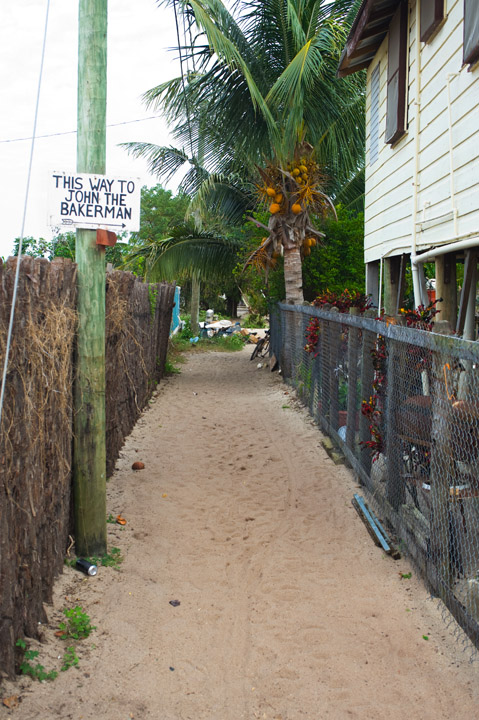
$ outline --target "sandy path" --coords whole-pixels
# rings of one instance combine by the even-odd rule
[[[40,658],[48,670],[64,646],[52,636],[63,606],[79,603],[88,611],[98,630],[80,646],[80,666],[60,675],[53,683],[3,683],[2,696],[20,692],[22,700],[17,710],[0,709],[0,720],[98,719],[219,720],[355,718],[359,720],[446,720],[478,717],[478,662],[472,665],[414,573],[411,580],[401,580],[399,573],[411,570],[406,560],[394,562],[374,546],[349,501],[357,488],[349,471],[334,466],[319,445],[320,433],[294,404],[280,378],[249,363],[249,349],[241,353],[196,355],[183,366],[182,374],[161,385],[157,396],[126,443],[115,475],[109,483],[108,512],[121,513],[129,520],[125,529],[109,524],[110,544],[120,547],[125,558],[121,573],[103,567],[96,578],[87,579],[68,568],[60,582]],[[142,460],[147,468],[136,473],[131,470],[133,460]]]

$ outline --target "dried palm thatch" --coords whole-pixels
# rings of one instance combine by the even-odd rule
[[[50,600],[53,579],[61,569],[69,530],[70,504],[71,426],[72,400],[72,357],[76,323],[75,301],[76,297],[75,268],[71,261],[52,262],[24,258],[22,266],[5,393],[0,442],[0,571],[2,590],[0,597],[0,665],[13,672],[13,640],[25,634],[35,637],[38,631],[38,620],[44,616],[43,602]],[[0,361],[3,365],[16,260],[10,259],[0,270]]]

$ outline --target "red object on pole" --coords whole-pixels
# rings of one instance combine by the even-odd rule
[[[96,234],[96,243],[97,245],[113,247],[117,241],[117,236],[114,232],[103,229],[97,229]]]

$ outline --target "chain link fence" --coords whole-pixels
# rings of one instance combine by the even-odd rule
[[[475,645],[479,644],[479,344],[438,333],[442,324],[438,322],[432,332],[402,326],[399,318],[383,322],[368,316],[375,311],[368,311],[363,315],[340,313],[335,307],[328,310],[279,304],[271,312],[271,348],[280,364],[284,380],[292,385],[321,428],[341,450],[367,492],[369,501],[416,563],[431,591],[439,596]]]

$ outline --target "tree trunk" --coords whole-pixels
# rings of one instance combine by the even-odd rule
[[[302,266],[300,249],[296,244],[289,248],[284,247],[284,274],[285,280],[286,302],[295,305],[300,305],[304,304],[302,270]]]
[[[237,312],[238,300],[235,296],[231,295],[227,295],[226,300],[227,309],[227,313],[228,317],[233,318],[237,318]]]
[[[199,278],[194,274],[191,279],[191,306],[190,304],[191,312],[191,330],[193,335],[196,336],[199,334],[199,315],[200,293],[200,282]]]

